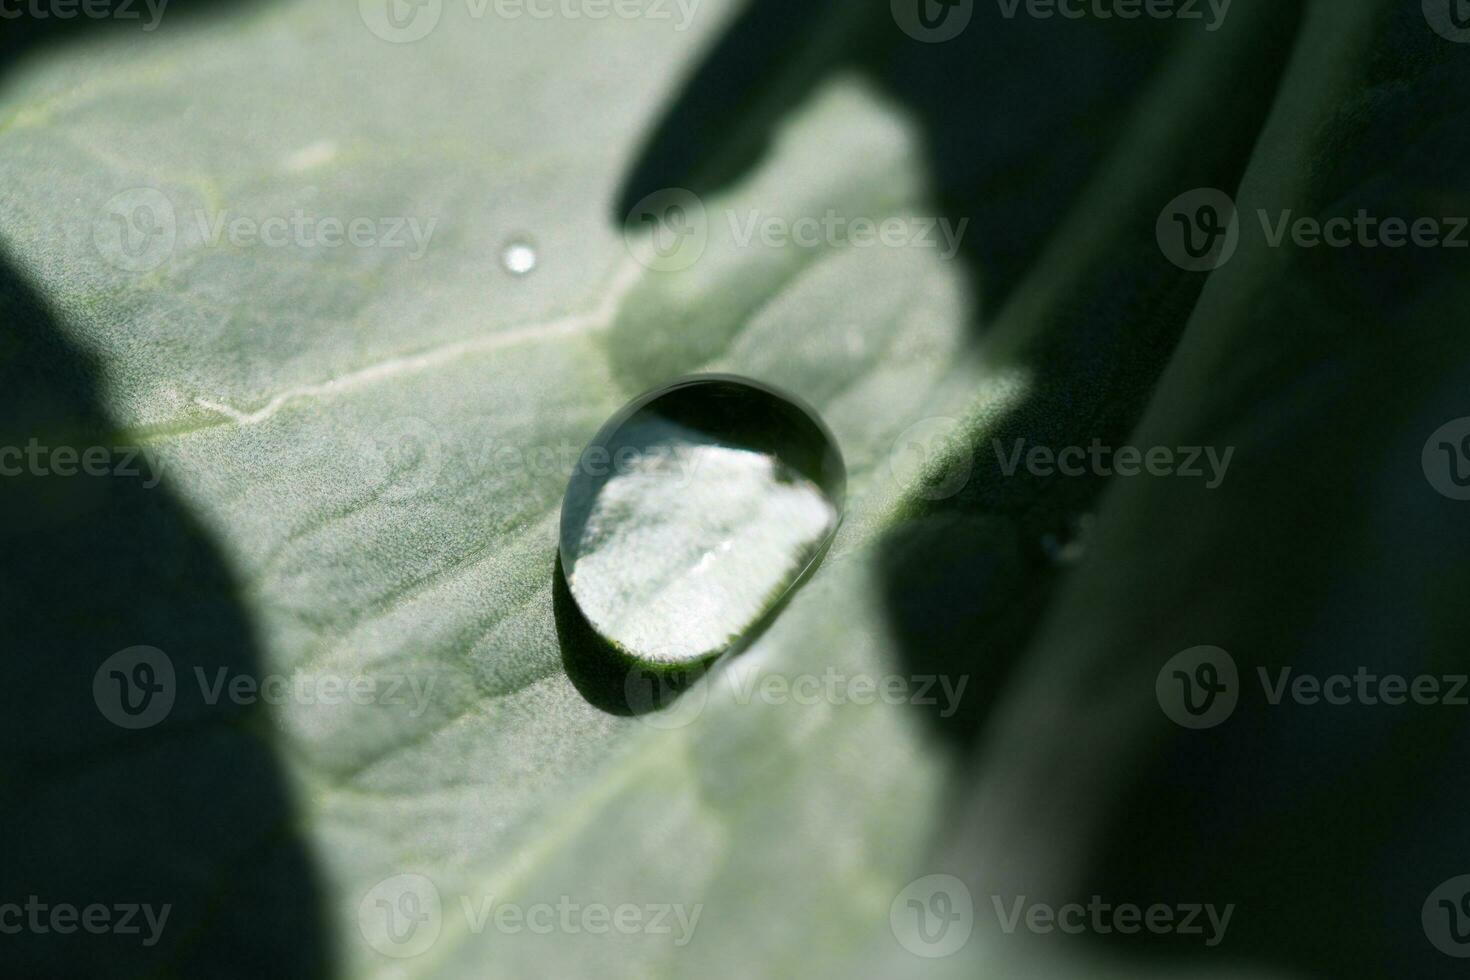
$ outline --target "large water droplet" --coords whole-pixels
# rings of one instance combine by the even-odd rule
[[[692,665],[731,649],[779,603],[821,556],[840,522],[845,489],[845,467],[833,437],[812,410],[777,390],[736,376],[711,375],[682,379],[635,399],[604,425],[582,454],[567,490],[561,518],[560,556],[568,590],[587,623],[603,639],[637,661],[664,666]]]

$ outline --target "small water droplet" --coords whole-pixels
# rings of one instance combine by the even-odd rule
[[[1085,557],[1094,523],[1094,517],[1090,514],[1081,514],[1070,517],[1063,531],[1045,533],[1041,540],[1041,547],[1051,561],[1059,566],[1072,566],[1078,564]]]
[[[845,467],[834,439],[813,411],[788,395],[741,377],[710,375],[682,379],[638,397],[608,420],[582,453],[567,490],[561,517],[560,559],[568,590],[588,624],[600,637],[635,660],[665,666],[694,664],[728,651],[796,585],[821,555],[840,522],[845,492]]]
[[[534,246],[530,241],[523,239],[517,239],[509,242],[503,247],[501,254],[501,262],[505,269],[516,276],[523,276],[533,271],[538,262],[538,255]]]

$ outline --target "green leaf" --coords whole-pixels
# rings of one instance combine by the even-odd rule
[[[882,10],[833,3],[809,35],[785,32],[767,70],[740,72],[724,110],[708,69],[750,54],[774,7],[705,0],[690,18],[535,18],[446,1],[427,37],[401,44],[374,34],[374,5],[280,2],[30,49],[0,80],[0,155],[6,445],[142,446],[160,479],[18,479],[3,490],[25,522],[8,533],[4,622],[26,647],[7,726],[6,838],[31,842],[2,890],[68,902],[168,902],[174,910],[158,944],[38,937],[35,963],[140,972],[451,976],[996,975],[1178,975],[1081,946],[1058,958],[996,928],[991,896],[1071,896],[1119,848],[1118,800],[1140,787],[1133,763],[1181,743],[1152,699],[1157,666],[1185,646],[1218,642],[1253,666],[1313,637],[1309,602],[1278,613],[1275,585],[1313,596],[1360,553],[1333,534],[1372,512],[1345,461],[1355,452],[1384,453],[1420,416],[1376,410],[1401,381],[1376,374],[1401,327],[1427,344],[1391,364],[1403,373],[1460,349],[1432,329],[1459,309],[1444,258],[1414,267],[1423,285],[1400,305],[1362,311],[1342,297],[1363,253],[1300,257],[1253,240],[1210,276],[1178,269],[1161,254],[1154,227],[1163,205],[1191,187],[1222,187],[1242,206],[1313,210],[1420,172],[1376,147],[1402,144],[1415,98],[1463,79],[1442,40],[1383,3],[1237,2],[1223,25],[1013,20],[987,10],[954,46],[909,44]],[[573,683],[552,599],[558,516],[570,459],[628,398],[679,375],[710,371],[743,374],[794,392],[821,411],[849,466],[846,520],[822,566],[755,643],[658,714],[610,714]],[[1084,566],[1073,573],[1049,560],[1043,540],[1094,508],[1106,481],[1007,472],[1001,446],[1234,444],[1240,476],[1218,494],[1181,482],[1115,479]],[[953,960],[921,960],[897,943],[888,916],[908,882],[934,872],[960,876],[973,894],[977,934]],[[957,256],[932,247],[766,244],[761,223],[832,214],[875,222],[972,219]],[[160,649],[176,676],[173,709],[157,726],[128,730],[107,720],[92,685],[110,656],[139,644]],[[704,211],[702,253],[683,269],[649,268],[641,231],[621,225],[628,193],[688,185]],[[699,909],[688,930],[592,932],[575,913],[547,934],[496,920],[498,905]],[[1137,856],[1139,888],[1205,883],[1182,900],[1267,901],[1271,877],[1174,879]],[[1240,927],[1263,971],[1352,966],[1348,955],[1289,956],[1243,904]],[[409,893],[430,916],[411,959],[381,931],[381,909]],[[898,678],[900,696],[795,697],[798,678]],[[1453,183],[1435,176],[1376,200],[1413,207]],[[956,685],[956,703],[925,705],[915,685],[936,676]],[[532,271],[511,271],[500,256],[520,243],[535,249]],[[1330,389],[1296,381],[1339,365],[1349,378]],[[1346,501],[1310,525],[1314,508],[1338,491]]]

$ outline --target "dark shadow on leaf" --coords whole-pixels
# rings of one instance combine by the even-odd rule
[[[1463,452],[1425,459],[1437,431],[1470,413],[1470,346],[1461,327],[1466,301],[1463,250],[1358,246],[1297,251],[1276,280],[1261,285],[1262,303],[1233,328],[1241,364],[1178,416],[1193,422],[1191,440],[1239,446],[1230,478],[1214,495],[1179,488],[1157,495],[1150,526],[1162,546],[1129,574],[1142,603],[1122,619],[1136,638],[1179,631],[1228,650],[1240,672],[1240,704],[1218,727],[1193,732],[1164,724],[1115,803],[1081,888],[1135,901],[1236,903],[1236,916],[1216,960],[1350,980],[1463,977],[1466,961],[1435,945],[1467,930],[1465,891],[1431,900],[1438,886],[1470,872],[1465,815],[1470,805],[1464,762],[1470,741],[1465,700],[1470,622],[1470,511],[1433,481],[1462,475]],[[1470,195],[1470,133],[1463,101],[1452,95],[1470,82],[1470,53],[1426,30],[1417,4],[1386,9],[1362,89],[1324,129],[1321,165],[1302,210],[1321,220],[1358,215],[1462,222]],[[1180,961],[1203,955],[1186,937],[1156,936],[1128,944]]]
[[[615,206],[614,221],[627,222],[645,197],[672,187],[684,187],[705,199],[728,189],[763,163],[779,124],[822,83],[843,72],[855,73],[894,100],[918,123],[937,215],[963,230],[959,255],[988,307],[999,310],[1064,215],[1075,206],[1087,180],[1114,141],[1134,95],[1153,74],[1175,35],[1159,21],[1134,21],[1123,30],[1086,20],[1007,18],[996,3],[974,3],[973,20],[957,38],[939,44],[919,41],[898,28],[886,3],[863,0],[753,0],[680,91],[624,183]],[[846,215],[881,220],[888,215]]]
[[[1207,948],[1198,935],[1078,937],[1092,955],[1158,958],[1158,970],[1238,969],[1345,978],[1458,976],[1463,964],[1432,947],[1419,920],[1424,900],[1440,882],[1466,873],[1463,709],[1263,705],[1255,668],[1465,674],[1464,619],[1446,599],[1467,589],[1463,513],[1427,492],[1417,467],[1421,441],[1441,423],[1466,413],[1464,370],[1429,411],[1405,410],[1423,383],[1446,372],[1429,339],[1462,320],[1463,293],[1435,308],[1421,297],[1454,281],[1451,252],[1367,248],[1305,252],[1284,282],[1259,284],[1261,323],[1222,364],[1234,400],[1216,409],[1264,424],[1232,478],[1256,489],[1230,527],[1205,540],[1190,521],[1208,502],[1182,508],[1128,559],[1145,568],[1161,554],[1159,575],[1119,603],[1133,604],[1135,644],[1185,626],[1196,641],[1229,645],[1255,695],[1222,730],[1166,731],[1120,783],[1078,892],[1060,901],[1237,905],[1223,949]],[[1170,39],[1142,24],[1127,37],[1091,24],[997,19],[987,3],[964,40],[922,47],[895,35],[882,2],[864,24],[852,6],[832,0],[814,17],[852,20],[837,46],[806,45],[804,68],[760,71],[763,40],[815,16],[754,2],[681,94],[617,205],[620,220],[649,192],[676,184],[713,196],[749,173],[769,148],[774,125],[821,77],[854,68],[920,120],[940,214],[973,221],[961,255],[986,308],[1002,308],[1077,199]],[[971,679],[959,713],[924,717],[955,752],[971,752],[1069,571],[1047,560],[1042,541],[1098,506],[1109,479],[1004,472],[992,445],[977,445],[965,488],[938,500],[915,499],[881,544],[887,608],[905,671]],[[1023,358],[1039,375],[1025,403],[993,430],[1000,447],[1126,446],[1199,299],[1205,277],[1172,269],[1146,247],[1103,256],[1055,303],[1058,321]],[[1277,138],[1327,141],[1312,163],[1310,199],[1288,202],[1319,217],[1464,213],[1463,49],[1434,36],[1412,4],[1383,4],[1382,46],[1362,67],[1374,76],[1324,129]],[[1194,160],[1135,160],[1134,167],[1169,167],[1168,187],[1237,189],[1272,113],[1299,32],[1302,4],[1284,2],[1226,93],[1178,93],[1201,107]],[[1149,244],[1162,198],[1116,237],[1120,245]],[[722,86],[746,86],[766,115],[743,124],[730,109],[743,104]],[[1231,418],[1211,418],[1214,445],[1233,445]],[[733,133],[734,153],[698,159],[722,132]],[[1137,648],[1105,651],[1099,674],[1138,655]],[[1324,386],[1336,390],[1330,405],[1312,405]],[[955,810],[945,820],[959,826],[974,814]]]
[[[262,676],[253,627],[236,598],[239,586],[207,535],[168,488],[166,471],[116,432],[98,405],[95,363],[67,343],[46,306],[0,259],[0,317],[7,327],[0,348],[0,497],[8,519],[0,555],[0,625],[12,651],[3,719],[5,752],[0,787],[5,839],[12,843],[0,882],[0,894],[76,906],[146,903],[170,909],[160,937],[150,944],[144,935],[27,932],[6,942],[9,965],[24,975],[127,976],[176,971],[183,975],[323,975],[330,958],[320,927],[319,890],[311,860],[295,829],[295,810],[277,767],[264,711],[208,695],[221,678]],[[123,650],[143,646],[146,663],[110,659]]]
[[[297,829],[299,816],[275,757],[269,721],[260,705],[237,704],[214,687],[219,680],[262,675],[254,628],[238,600],[239,584],[207,533],[173,493],[156,457],[120,434],[100,404],[100,365],[66,338],[58,318],[6,254],[0,252],[0,507],[7,518],[0,543],[0,623],[9,653],[0,738],[0,823],[8,854],[0,866],[0,893],[7,901],[36,902],[43,925],[57,908],[74,907],[80,924],[101,915],[116,928],[24,929],[3,943],[6,970],[18,976],[324,976],[334,971],[334,958],[326,941],[318,873]],[[30,17],[6,21],[0,35],[0,81],[17,58],[70,39],[102,34],[151,37],[114,2],[108,16]],[[225,9],[226,2],[177,0],[165,10],[162,29],[203,9]]]
[[[0,34],[0,79],[19,58],[45,46],[105,36],[114,41],[144,44],[186,27],[191,21],[226,13],[232,9],[260,6],[273,0],[156,0],[150,8],[148,0],[89,0],[85,3],[18,3],[6,8],[19,16],[7,16]],[[38,9],[45,16],[36,16]]]
[[[967,228],[958,256],[983,307],[970,324],[977,338],[1032,268],[1068,214],[1088,205],[1079,195],[1116,146],[1141,95],[1195,26],[1145,19],[1126,22],[1005,15],[1000,5],[975,3],[970,26],[950,41],[926,44],[899,28],[888,4],[833,0],[797,5],[771,0],[752,0],[684,85],[623,185],[614,218],[628,221],[646,196],[676,185],[708,198],[729,189],[761,165],[781,122],[823,82],[847,71],[870,83],[915,120],[922,142],[936,216]],[[1035,328],[1036,340],[1012,356],[1036,371],[1028,396],[991,436],[995,443],[972,447],[972,471],[962,490],[933,500],[917,497],[881,543],[886,597],[902,665],[916,674],[970,675],[976,686],[956,715],[925,714],[950,746],[966,753],[1067,568],[1050,560],[1045,541],[1064,542],[1097,503],[1105,479],[1003,474],[994,447],[1122,444],[1140,415],[1199,297],[1206,278],[1169,265],[1154,245],[1155,210],[1133,216],[1116,238],[1127,250],[1097,257]],[[1164,187],[1235,187],[1271,106],[1292,45],[1299,9],[1283,4],[1266,28],[1249,77],[1240,79],[1227,104],[1199,102],[1210,115],[1192,121],[1210,150],[1167,160],[1139,160],[1136,167],[1165,175]]]

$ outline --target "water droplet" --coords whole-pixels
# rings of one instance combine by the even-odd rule
[[[501,254],[501,262],[505,269],[514,275],[519,276],[525,275],[534,270],[538,261],[538,257],[535,247],[530,241],[523,239],[518,239],[508,242],[503,248]]]
[[[1095,520],[1092,514],[1072,515],[1068,520],[1065,529],[1059,532],[1049,532],[1043,535],[1041,542],[1042,549],[1053,563],[1062,566],[1075,566],[1085,557]]]
[[[813,411],[784,393],[740,377],[711,375],[682,379],[636,398],[604,424],[580,458],[564,498],[560,536],[561,567],[572,599],[598,636],[637,661],[666,666],[695,664],[731,649],[779,603],[821,556],[840,522],[845,492],[845,467],[833,437]]]

